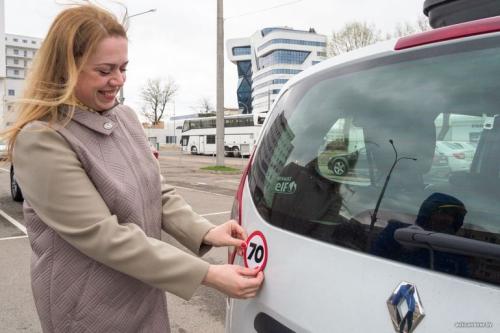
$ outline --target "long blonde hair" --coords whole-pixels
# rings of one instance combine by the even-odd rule
[[[21,129],[29,122],[42,119],[52,122],[61,121],[67,123],[73,115],[74,108],[70,108],[70,112],[63,115],[58,113],[58,108],[63,104],[76,105],[74,90],[81,70],[102,40],[108,37],[122,37],[127,38],[125,27],[109,12],[90,3],[64,10],[56,17],[51,26],[48,33],[35,57],[29,74],[27,78],[23,96],[14,106],[18,116],[13,124],[0,133],[1,138],[8,140],[8,156],[10,160],[15,141]]]

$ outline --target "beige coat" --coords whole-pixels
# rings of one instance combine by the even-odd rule
[[[199,256],[208,248],[201,243],[204,236],[213,225],[193,212],[173,188],[161,183],[158,165],[151,152],[142,128],[134,112],[125,106],[118,106],[101,114],[77,109],[71,122],[64,127],[54,125],[50,129],[45,122],[35,122],[28,125],[20,132],[14,147],[13,160],[18,181],[25,197],[24,214],[32,251],[32,286],[35,302],[44,332],[169,332],[164,291],[168,291],[186,299],[190,298],[202,281],[208,269],[207,263],[160,240],[162,228]]]

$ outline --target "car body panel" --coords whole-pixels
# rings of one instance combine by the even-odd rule
[[[416,332],[461,332],[456,323],[498,318],[500,306],[500,289],[485,284],[449,276],[438,272],[432,272],[396,262],[389,261],[311,239],[274,227],[263,220],[253,205],[243,205],[242,218],[248,233],[258,230],[266,237],[269,251],[263,288],[255,300],[230,300],[231,304],[226,323],[226,332],[243,333],[254,332],[254,320],[258,313],[262,312],[267,314],[290,329],[297,332],[394,332],[391,319],[385,303],[398,284],[405,280],[417,285],[426,315]],[[250,190],[245,186],[242,202],[251,202]],[[243,266],[243,258],[237,255],[235,263]],[[471,309],[471,304],[484,304]],[[499,319],[493,325],[500,325]],[[452,309],[444,305],[453,305]]]

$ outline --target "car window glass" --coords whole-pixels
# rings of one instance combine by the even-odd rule
[[[372,60],[374,64],[366,63],[325,74],[321,73],[290,88],[287,98],[279,102],[271,113],[250,173],[249,182],[253,200],[261,216],[275,226],[322,241],[422,268],[493,283],[500,284],[500,259],[484,253],[497,253],[500,242],[500,120],[498,92],[500,88],[500,49],[487,47],[471,49],[464,46],[443,53],[419,57],[409,54]],[[435,251],[427,244],[409,244],[404,242],[405,236],[432,231],[437,238],[444,236],[451,248]]]

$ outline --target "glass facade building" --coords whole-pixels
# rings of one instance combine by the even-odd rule
[[[326,43],[324,42],[311,41],[299,40],[290,39],[278,38],[279,39],[274,39],[270,40],[258,47],[258,51],[260,51],[267,47],[267,46],[275,44],[284,44],[303,45],[308,45],[315,46],[326,47]]]
[[[274,84],[284,84],[289,80],[287,79],[272,79],[274,80],[267,81],[263,83],[256,85],[252,88],[257,89],[258,89]]]
[[[243,55],[250,55],[251,53],[251,47],[249,46],[246,46],[242,47],[234,47],[233,50],[233,54],[234,56]]]
[[[306,51],[282,50],[275,50],[266,55],[259,58],[259,70],[263,68],[278,64],[302,64],[309,55],[311,53]]]
[[[268,111],[283,86],[295,75],[326,58],[326,36],[318,34],[313,29],[305,30],[295,30],[290,28],[270,27],[258,31],[248,38],[232,39],[227,41],[227,53],[230,59],[237,67],[238,74],[237,99],[241,113],[256,113]]]
[[[299,73],[303,70],[297,69],[287,69],[280,68],[276,69],[273,69],[255,76],[254,79],[255,80],[259,80],[270,75],[279,74],[290,74],[294,75]]]
[[[252,106],[251,102],[252,98],[251,94],[252,92],[252,68],[250,59],[243,61],[237,61],[238,75],[238,80],[237,95],[239,107],[243,107],[242,113],[252,113]]]

